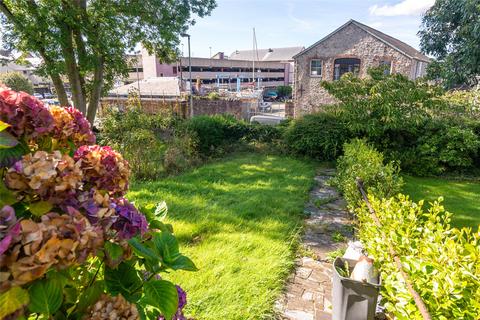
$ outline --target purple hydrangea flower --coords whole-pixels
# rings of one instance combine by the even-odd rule
[[[120,198],[113,200],[111,206],[115,209],[116,215],[112,228],[117,231],[119,236],[124,239],[130,239],[138,234],[142,234],[146,232],[148,227],[147,222],[145,216],[138,211],[135,206],[130,203],[124,198]]]
[[[15,238],[20,234],[20,230],[21,228],[20,224],[17,220],[14,210],[11,206],[4,206],[0,211],[0,255],[4,254],[8,249],[12,243]]]

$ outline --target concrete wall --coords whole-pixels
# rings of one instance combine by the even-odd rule
[[[338,58],[356,58],[360,59],[360,66],[359,77],[363,77],[367,76],[367,70],[371,67],[378,66],[381,60],[386,60],[391,61],[391,73],[401,73],[411,78],[415,78],[416,61],[413,60],[374,37],[355,25],[350,24],[329,38],[295,59],[295,84],[294,88],[295,118],[305,114],[321,110],[322,105],[334,103],[335,99],[331,96],[322,88],[320,84],[322,80],[333,81],[334,73],[334,60]],[[313,58],[322,60],[322,76],[310,76],[310,62]]]

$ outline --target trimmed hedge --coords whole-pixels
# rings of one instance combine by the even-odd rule
[[[398,319],[422,319],[420,314],[389,252],[389,244],[393,247],[401,260],[404,270],[408,275],[415,290],[419,293],[426,305],[433,319],[477,319],[480,312],[480,303],[478,299],[480,295],[480,232],[473,233],[471,229],[456,229],[450,227],[450,213],[445,212],[440,199],[432,204],[428,210],[423,207],[423,200],[417,203],[413,202],[406,196],[401,194],[395,195],[400,189],[402,183],[397,166],[391,162],[383,165],[383,155],[362,140],[355,140],[345,145],[344,156],[339,159],[335,183],[340,188],[357,218],[358,237],[363,243],[382,275],[382,287],[381,292],[386,310]],[[363,178],[371,204],[382,226],[378,228],[366,206],[361,200],[356,184],[356,177]]]

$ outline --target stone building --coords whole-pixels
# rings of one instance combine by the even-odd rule
[[[394,73],[400,73],[412,79],[424,76],[426,67],[430,59],[412,47],[401,41],[354,20],[351,20],[322,39],[295,56],[295,80],[294,89],[295,117],[320,110],[322,105],[334,103],[336,101],[321,86],[321,80],[334,81],[339,79],[344,73],[351,72],[362,78],[367,76],[368,68],[383,65],[387,66],[387,72]]]

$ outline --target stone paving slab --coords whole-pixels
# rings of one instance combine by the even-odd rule
[[[302,241],[305,251],[310,252],[312,256],[297,257],[295,272],[290,276],[283,295],[275,304],[278,319],[293,320],[331,320],[331,297],[333,269],[330,263],[326,261],[327,253],[346,246],[346,241],[352,237],[352,222],[346,209],[346,203],[340,196],[336,189],[328,185],[328,181],[335,173],[334,169],[326,168],[321,170],[315,178],[316,185],[310,193],[310,199],[304,210],[306,216],[305,225],[305,231]],[[345,242],[339,243],[332,238],[335,233],[341,233],[345,238]],[[316,203],[321,203],[317,208]]]

